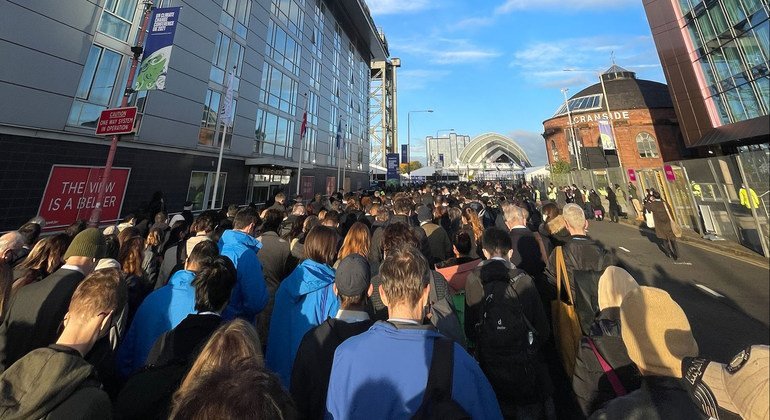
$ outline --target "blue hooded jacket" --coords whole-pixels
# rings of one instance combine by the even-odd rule
[[[441,336],[434,328],[419,326],[398,328],[391,323],[379,321],[367,331],[344,341],[336,350],[331,372],[326,404],[327,418],[340,419],[369,419],[411,418],[422,404],[432,357],[434,339]],[[493,389],[477,363],[459,344],[454,343],[452,398],[474,419],[502,419],[502,415]]]
[[[126,377],[143,367],[149,353],[158,337],[177,326],[187,315],[195,313],[195,290],[191,283],[197,274],[187,270],[180,270],[171,277],[168,284],[149,294],[138,308],[129,329],[118,350],[117,357],[118,371],[122,376]]]
[[[290,378],[296,354],[302,339],[308,331],[324,322],[328,317],[336,315],[339,308],[339,303],[332,287],[335,276],[334,268],[308,259],[302,262],[280,285],[277,291],[268,336],[266,356],[266,364],[272,371],[276,372],[286,387],[290,387]]]
[[[262,243],[255,238],[243,232],[232,230],[225,230],[218,244],[221,255],[228,257],[233,263],[237,271],[237,280],[229,302],[222,314],[223,320],[231,320],[237,318],[243,319],[254,325],[256,315],[263,310],[267,304],[269,296],[265,283],[262,266],[257,257],[257,253],[262,247]]]

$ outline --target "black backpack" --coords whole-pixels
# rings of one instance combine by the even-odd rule
[[[490,382],[499,400],[513,401],[523,404],[534,403],[542,399],[539,387],[538,373],[534,364],[539,343],[537,331],[525,315],[514,285],[517,281],[528,276],[523,270],[517,269],[510,274],[509,281],[489,281],[483,285],[485,298],[483,302],[480,322],[475,326],[477,332],[476,355],[480,365]]]
[[[470,415],[452,398],[452,388],[454,361],[454,343],[451,339],[444,337],[435,337],[427,384],[421,405],[418,410],[411,419],[415,420],[439,419],[444,420],[462,420],[471,419]]]

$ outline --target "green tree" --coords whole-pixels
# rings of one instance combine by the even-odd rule
[[[401,174],[406,174],[410,172],[412,172],[423,167],[422,163],[418,161],[411,161],[408,165],[407,167],[407,164],[400,164],[399,166],[399,170]]]
[[[559,160],[552,164],[550,170],[552,174],[564,174],[569,173],[571,169],[571,164],[570,166],[569,162]]]

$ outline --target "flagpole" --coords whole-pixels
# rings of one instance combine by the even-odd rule
[[[341,148],[343,139],[342,138],[341,118],[340,120],[339,118],[336,136],[337,158],[337,186],[336,190],[339,191],[340,187],[341,160],[340,155]]]
[[[228,115],[224,115],[221,122],[223,126],[218,158],[216,173],[214,183],[212,202],[211,209],[216,209],[216,201],[218,190],[224,148],[226,132],[226,120],[229,119],[229,115]],[[232,95],[231,91],[235,70],[235,66],[228,80],[228,85],[226,88],[227,93],[224,101],[228,101],[227,97],[229,93],[229,100],[232,101]],[[231,113],[230,104],[222,104],[227,107],[225,110],[227,114]],[[218,122],[217,129],[219,129],[219,124]],[[214,137],[216,139],[216,132]]]
[[[305,93],[305,104],[302,123],[305,128],[303,133],[303,126],[301,126],[300,131],[300,150],[298,166],[296,195],[300,195],[300,190],[302,165],[304,156],[304,139],[306,135],[307,119],[307,108],[308,104],[307,93]]]

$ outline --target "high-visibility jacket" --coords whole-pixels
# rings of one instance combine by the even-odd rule
[[[547,192],[547,196],[549,200],[554,201],[557,199],[557,191],[556,187],[548,187]]]
[[[750,188],[748,192],[744,187],[739,190],[739,196],[741,205],[749,209],[753,208],[758,209],[760,201],[758,196],[754,190]]]

